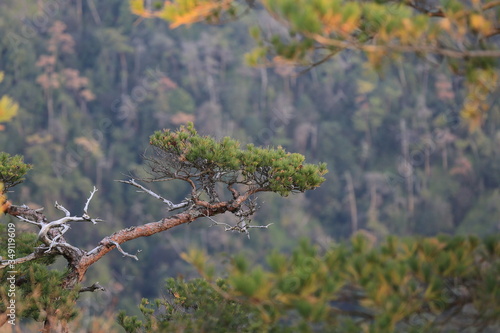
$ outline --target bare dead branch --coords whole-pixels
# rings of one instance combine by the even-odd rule
[[[51,251],[54,246],[59,245],[65,245],[68,243],[64,242],[59,242],[59,241],[64,234],[65,233],[70,229],[70,226],[65,224],[61,226],[62,230],[54,237],[50,243],[49,248],[45,251],[46,253]]]
[[[30,219],[25,218],[22,216],[17,216],[17,218],[25,222],[36,225],[40,227],[42,226],[42,223],[41,222],[37,222],[29,220]]]
[[[275,223],[270,223],[266,225],[255,225],[257,226],[251,225],[247,225],[246,228],[266,228],[266,229],[270,226],[274,224]]]
[[[134,186],[142,190],[137,192],[144,192],[148,194],[161,201],[169,207],[168,210],[170,211],[178,209],[187,207],[189,205],[189,201],[184,201],[178,204],[175,204],[169,200],[161,196],[139,184],[133,179],[131,179],[127,181],[123,180],[116,180],[116,181]]]
[[[66,217],[69,217],[70,216],[70,212],[64,207],[61,205],[56,201],[55,204],[55,208],[64,212]]]
[[[132,255],[124,251],[121,247],[118,242],[114,241],[111,240],[110,243],[115,245],[118,250],[118,251],[122,253],[124,257],[130,257],[136,260],[137,261],[139,260],[137,256],[136,255]],[[139,253],[140,251],[141,250],[136,251]]]
[[[49,230],[55,228],[62,227],[68,223],[71,222],[91,222],[95,224],[102,221],[102,220],[97,218],[95,219],[91,219],[88,217],[83,216],[81,217],[75,216],[71,217],[64,217],[58,220],[43,224],[40,231],[38,235],[38,239],[42,240],[42,241],[47,239],[47,234]]]
[[[107,290],[98,283],[100,282],[96,282],[90,286],[82,288],[79,291],[79,293],[86,292],[94,292],[96,290],[104,291]]]
[[[250,237],[249,229],[254,228],[263,228],[267,229],[269,226],[273,224],[274,223],[271,223],[267,225],[260,225],[254,226],[250,225],[247,219],[240,219],[240,221],[235,225],[231,225],[227,223],[217,221],[211,217],[205,215],[205,217],[209,219],[212,223],[211,227],[212,226],[224,226],[224,231],[233,231],[242,233],[246,234],[249,239]]]
[[[86,256],[90,256],[93,255],[93,254],[98,252],[98,250],[99,250],[103,247],[100,245],[96,247],[90,251],[86,252],[85,254]]]
[[[341,50],[339,49],[330,53],[324,57],[320,60],[313,63],[303,70],[293,75],[293,77],[298,77],[305,74],[314,68],[324,63],[329,60],[334,56],[338,54]]]
[[[79,221],[90,222],[96,224],[102,220],[97,218],[93,219],[88,214],[88,208],[89,204],[95,193],[98,190],[94,187],[84,207],[84,214],[81,216],[70,216],[70,212],[63,206],[56,202],[55,205],[56,208],[64,212],[66,216],[60,219],[47,223],[43,223],[37,224],[40,226],[40,230],[38,234],[38,239],[42,240],[45,244],[49,245],[49,251],[56,244],[64,233],[70,228],[66,223],[73,222],[81,222]],[[50,229],[54,229],[55,228],[60,228],[59,234],[51,239],[47,235]]]
[[[89,216],[88,213],[88,207],[90,202],[93,197],[94,193],[98,191],[96,187],[94,186],[88,199],[87,200],[87,201],[84,207],[84,216]]]
[[[36,223],[40,223],[48,221],[41,211],[44,209],[42,208],[36,209],[32,209],[25,205],[19,206],[14,205],[10,205],[7,210],[6,213],[12,216],[17,217],[21,217],[26,219],[32,222],[28,222],[32,224],[34,220]]]

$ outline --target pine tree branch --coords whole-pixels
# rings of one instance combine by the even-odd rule
[[[45,251],[40,251],[46,249],[42,248],[35,248],[35,251],[26,256],[23,257],[10,260],[1,260],[0,263],[0,269],[2,269],[8,267],[12,265],[13,266],[27,262],[45,257],[49,255],[56,254],[58,253],[55,251],[50,251],[52,252],[48,253]]]
[[[436,54],[458,59],[475,58],[480,58],[484,57],[489,58],[496,58],[500,57],[500,50],[459,50],[446,48],[442,48],[426,44],[422,45],[412,45],[390,44],[384,45],[364,44],[355,42],[351,42],[333,38],[326,37],[322,35],[314,33],[304,33],[305,36],[313,39],[321,44],[345,49],[356,50],[360,50],[368,53],[381,52],[417,53],[427,53]]]

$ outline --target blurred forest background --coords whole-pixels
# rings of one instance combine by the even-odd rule
[[[16,116],[0,133],[0,150],[25,156],[25,161],[34,165],[24,184],[8,194],[11,202],[44,208],[47,216],[57,218],[56,200],[73,212],[79,212],[94,184],[99,190],[90,209],[107,222],[96,226],[74,224],[66,236],[76,245],[90,249],[104,236],[123,227],[160,219],[163,207],[155,200],[113,180],[127,178],[127,174],[143,174],[144,166],[141,156],[148,148],[148,138],[156,129],[173,128],[192,120],[200,133],[220,137],[227,136],[258,145],[280,145],[291,151],[303,153],[310,162],[322,161],[328,164],[327,181],[317,190],[283,199],[276,196],[261,196],[262,206],[255,218],[257,224],[275,223],[270,229],[253,231],[251,239],[224,231],[207,220],[126,244],[128,252],[141,250],[139,262],[132,262],[115,251],[90,270],[86,281],[99,281],[108,292],[82,296],[79,303],[85,316],[112,315],[120,309],[134,310],[142,297],[156,298],[166,277],[197,275],[178,255],[194,245],[218,256],[221,261],[238,252],[260,259],[272,249],[288,252],[304,237],[325,248],[360,231],[382,240],[386,235],[488,234],[500,231],[500,106],[497,99],[492,103],[484,125],[472,132],[457,114],[465,96],[462,76],[450,73],[448,65],[410,55],[376,73],[359,52],[347,51],[300,75],[287,64],[267,69],[247,66],[243,56],[255,45],[247,30],[256,24],[275,30],[281,27],[264,11],[255,11],[233,24],[214,26],[200,24],[171,30],[164,20],[139,18],[131,13],[127,0],[30,1],[2,0],[0,10],[0,71],[4,73],[0,96],[7,94],[21,106]],[[187,189],[173,182],[153,188],[174,203],[183,200]]]

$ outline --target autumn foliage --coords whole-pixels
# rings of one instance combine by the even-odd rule
[[[390,61],[401,59],[401,55],[416,54],[434,62],[445,61],[452,71],[466,77],[468,94],[462,106],[462,116],[467,119],[471,130],[477,129],[482,124],[498,82],[500,50],[495,38],[500,32],[500,3],[496,1],[476,0],[468,2],[458,0],[442,1],[435,5],[423,0],[413,1],[296,0],[225,1],[217,0],[189,0],[169,1],[147,9],[142,0],[130,0],[132,13],[144,17],[158,17],[171,22],[171,28],[202,22],[219,24],[236,19],[250,10],[264,11],[289,30],[287,34],[266,31],[265,27],[256,27],[250,30],[258,45],[246,57],[247,63],[257,66],[292,64],[307,67],[322,63],[343,50],[363,51],[372,67],[379,68]]]

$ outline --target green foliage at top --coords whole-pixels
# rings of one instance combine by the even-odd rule
[[[259,191],[269,191],[276,192],[283,196],[287,195],[291,192],[303,192],[317,187],[326,179],[322,177],[327,172],[326,164],[322,163],[317,165],[304,163],[305,157],[300,154],[287,152],[282,148],[260,148],[250,144],[246,146],[245,150],[241,149],[239,142],[233,139],[226,137],[219,141],[207,136],[200,136],[194,128],[194,124],[190,123],[176,131],[167,130],[155,132],[150,139],[150,144],[164,151],[167,155],[164,162],[181,171],[184,176],[193,177],[203,174],[222,174],[226,177],[222,181],[232,185],[236,183],[250,186]],[[197,172],[191,173],[194,168]]]
[[[0,182],[4,184],[3,192],[6,192],[10,188],[18,184],[22,183],[24,179],[24,175],[32,168],[32,166],[23,162],[23,157],[19,155],[12,156],[4,152],[0,152]]]

